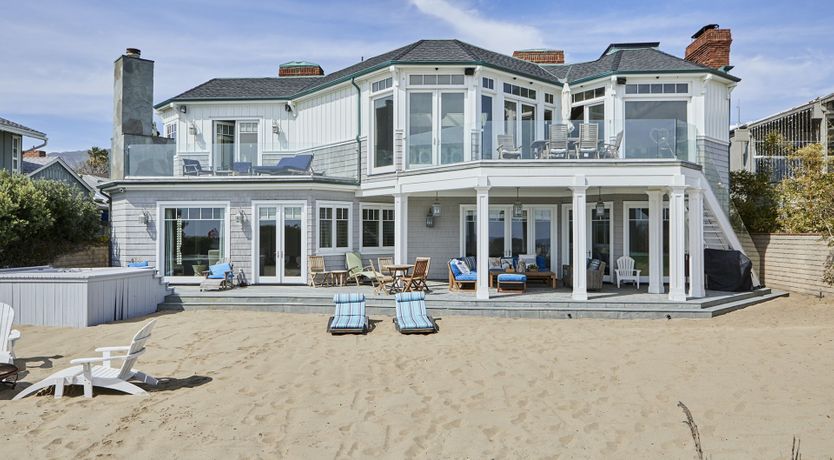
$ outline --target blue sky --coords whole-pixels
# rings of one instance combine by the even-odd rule
[[[302,59],[318,62],[328,72],[421,38],[456,38],[500,52],[536,47],[564,48],[568,62],[595,59],[610,42],[659,41],[663,50],[681,57],[691,35],[707,22],[731,28],[734,39],[731,58],[735,74],[744,79],[733,94],[733,122],[737,115],[735,105],[740,102],[742,122],[752,120],[834,91],[834,3],[818,1],[662,1],[602,2],[449,0],[341,1],[288,0],[237,2],[209,0],[79,1],[6,1],[0,19],[0,115],[49,134],[49,151],[83,149],[95,145],[110,147],[112,107],[112,62],[128,47],[140,48],[145,58],[156,60],[155,103],[214,77],[272,76],[283,61]]]

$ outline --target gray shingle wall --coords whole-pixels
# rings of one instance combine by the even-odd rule
[[[314,156],[313,163],[313,169],[317,172],[322,173],[327,177],[353,179],[357,178],[358,155],[356,142],[346,143],[314,150],[311,152]]]
[[[729,145],[724,143],[715,141],[708,138],[698,137],[697,144],[698,163],[704,167],[703,171],[713,191],[726,214],[729,215]]]

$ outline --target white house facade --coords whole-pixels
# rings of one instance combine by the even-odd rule
[[[510,57],[455,40],[422,40],[327,75],[315,63],[295,62],[283,65],[279,77],[214,79],[154,106],[165,125],[162,135],[131,144],[126,128],[122,150],[114,146],[114,179],[102,189],[111,196],[114,265],[148,259],[171,282],[196,283],[195,273],[218,260],[230,260],[255,284],[290,284],[307,282],[307,256],[323,255],[328,268],[343,268],[346,252],[358,252],[364,260],[387,255],[402,263],[421,256],[432,257],[430,278],[446,279],[450,257],[475,256],[479,273],[488,273],[491,258],[532,254],[560,276],[575,260],[598,259],[607,263],[605,278],[611,281],[618,256],[634,257],[652,293],[666,293],[673,302],[704,295],[703,248],[742,249],[728,221],[729,117],[730,95],[739,79],[720,68],[660,52],[657,43],[612,44],[595,62],[560,64],[558,52],[531,49]],[[585,270],[573,270],[572,297],[577,300],[588,299]],[[128,54],[116,61],[117,75],[130,75],[123,67],[153,63]],[[567,127],[568,152],[553,148],[554,127]],[[475,295],[489,299],[488,277],[479,277]],[[581,134],[596,133],[589,151]]]

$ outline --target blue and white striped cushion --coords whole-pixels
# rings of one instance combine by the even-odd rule
[[[336,330],[341,329],[362,329],[364,326],[365,318],[362,316],[336,316],[331,324],[331,328]]]
[[[433,324],[428,318],[425,303],[425,292],[410,292],[408,293],[401,293],[396,295],[396,307],[397,323],[401,330],[418,329],[433,329]]]
[[[364,327],[365,319],[365,295],[360,293],[341,293],[334,295],[333,300],[335,307],[334,319],[331,325],[331,329],[360,329]]]

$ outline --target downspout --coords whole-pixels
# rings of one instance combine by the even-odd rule
[[[357,94],[357,131],[355,139],[357,146],[357,183],[361,183],[362,158],[361,145],[361,90],[359,86],[355,83],[355,77],[351,77],[351,84],[356,88]]]

